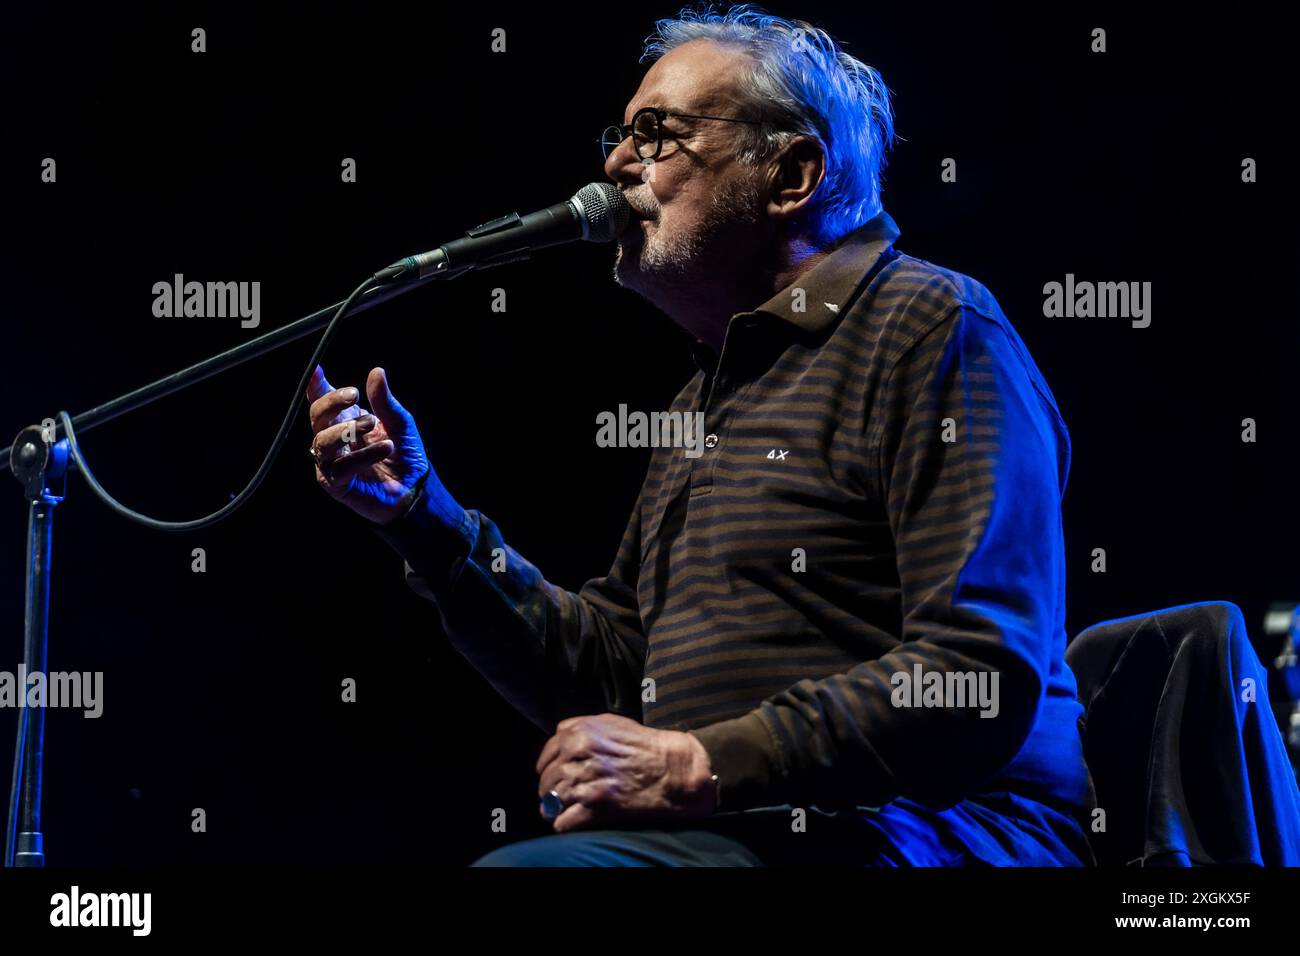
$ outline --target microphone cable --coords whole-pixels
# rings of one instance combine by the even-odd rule
[[[381,281],[373,274],[353,291],[341,305],[326,327],[300,381],[275,437],[259,468],[244,488],[223,507],[205,516],[185,521],[170,521],[153,518],[126,507],[109,494],[92,473],[79,446],[69,414],[65,410],[58,413],[67,441],[71,460],[82,474],[91,491],[111,510],[126,519],[157,530],[179,532],[201,529],[220,521],[244,504],[265,480],[276,458],[288,437],[314,371],[337,332],[338,325],[352,307],[357,298]]]
[[[222,508],[202,517],[186,521],[169,521],[157,519],[137,512],[120,503],[95,478],[79,446],[70,416],[65,410],[57,413],[64,429],[70,457],[92,491],[109,509],[128,520],[158,530],[178,532],[200,529],[216,523],[235,511],[253,495],[268,475],[274,461],[287,439],[313,373],[336,334],[340,321],[346,316],[358,297],[381,281],[377,275],[372,275],[353,291],[340,306],[326,327],[299,383],[277,433],[259,468],[244,488]],[[23,708],[19,716],[6,825],[4,867],[13,867],[16,850],[20,789],[28,729],[28,708]]]
[[[70,416],[65,410],[58,413],[67,440],[70,456],[91,490],[109,509],[126,519],[153,529],[176,532],[200,529],[219,522],[244,504],[264,481],[287,438],[313,373],[336,334],[339,325],[360,295],[380,283],[380,276],[372,275],[353,291],[340,306],[326,327],[299,383],[277,433],[259,468],[244,488],[222,508],[202,517],[185,521],[160,520],[137,512],[120,503],[95,478],[79,446]],[[28,709],[24,707],[19,715],[5,835],[4,867],[13,867],[16,850],[20,789],[28,729]]]

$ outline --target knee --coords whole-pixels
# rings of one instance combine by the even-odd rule
[[[487,853],[470,865],[474,867],[559,867],[596,865],[599,850],[585,834],[565,834],[548,836],[526,840],[500,847]]]

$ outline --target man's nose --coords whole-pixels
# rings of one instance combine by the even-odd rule
[[[633,146],[634,138],[630,135],[622,140],[606,159],[604,169],[606,176],[616,185],[633,185],[641,182],[643,165]]]

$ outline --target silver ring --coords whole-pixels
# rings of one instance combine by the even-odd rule
[[[321,462],[321,453],[319,448],[313,443],[309,449],[309,453],[319,466]]]
[[[565,811],[566,805],[564,801],[560,796],[557,791],[552,789],[545,794],[541,799],[541,808],[543,817],[548,820],[554,820]]]

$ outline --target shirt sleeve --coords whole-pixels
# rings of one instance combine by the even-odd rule
[[[589,581],[575,594],[546,581],[539,570],[505,542],[497,525],[479,511],[465,511],[459,526],[449,527],[422,490],[409,511],[391,524],[374,529],[404,559],[408,585],[419,595],[435,602],[450,641],[506,700],[547,734],[566,716],[610,712],[641,720],[640,688],[646,652],[636,593],[640,540],[639,501],[630,520],[609,574]]]
[[[880,806],[902,795],[939,809],[958,803],[1013,759],[1029,735],[1047,683],[1064,574],[1060,503],[1068,461],[1068,437],[1046,385],[1005,320],[956,306],[950,314],[904,350],[872,403],[864,455],[875,464],[896,551],[903,626],[899,641],[887,654],[825,679],[800,681],[744,715],[693,730],[709,753],[723,787],[723,810],[763,805]],[[986,683],[996,706],[903,706],[902,686],[917,676],[921,674]]]

